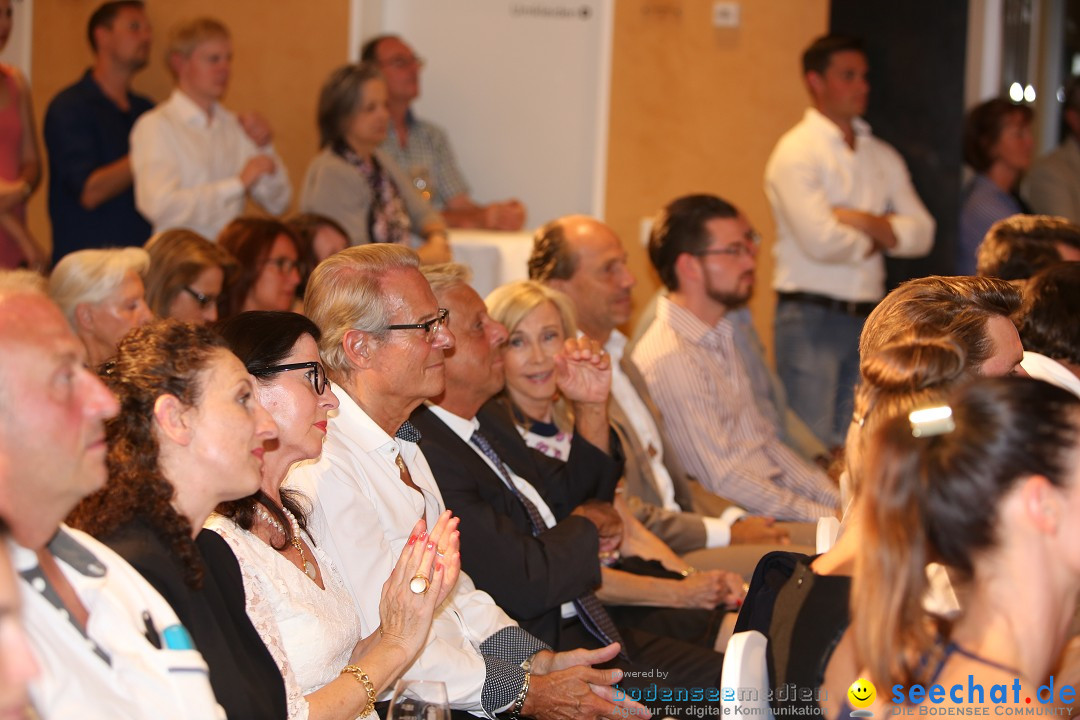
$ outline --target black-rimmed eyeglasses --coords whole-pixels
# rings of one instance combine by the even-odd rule
[[[751,256],[755,254],[761,241],[760,235],[755,231],[751,230],[746,234],[744,242],[737,243],[723,248],[717,248],[701,250],[690,254],[699,257],[710,255],[724,255],[736,258],[744,256]]]
[[[195,299],[200,309],[204,309],[211,305],[216,304],[219,296],[205,294],[185,285],[181,288]]]
[[[431,343],[440,329],[448,322],[449,310],[445,308],[439,308],[438,312],[435,318],[424,322],[408,324],[399,324],[386,326],[386,330],[398,330],[421,329],[425,331],[424,339]]]
[[[317,395],[322,396],[329,382],[321,362],[315,361],[309,362],[284,364],[252,369],[251,374],[257,376],[264,376],[293,370],[306,369],[310,371],[305,375]]]

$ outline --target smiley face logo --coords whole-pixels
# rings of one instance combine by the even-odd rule
[[[874,685],[868,680],[864,678],[859,678],[849,687],[848,694],[849,701],[852,706],[860,709],[869,707],[874,701],[876,697],[876,690]]]

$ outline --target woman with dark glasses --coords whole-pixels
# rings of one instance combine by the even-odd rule
[[[277,219],[257,217],[240,217],[230,222],[217,237],[217,244],[236,257],[238,267],[235,277],[218,302],[219,317],[225,320],[243,311],[291,311],[296,301],[296,289],[301,281],[300,242],[292,230]]]
[[[292,312],[243,312],[221,325],[219,330],[256,380],[258,398],[279,426],[277,441],[266,446],[260,489],[244,499],[222,504],[206,525],[230,543],[243,572],[248,613],[281,668],[285,681],[290,718],[355,718],[371,713],[375,698],[390,686],[418,654],[430,628],[433,611],[453,586],[459,570],[457,520],[445,512],[427,538],[423,519],[413,530],[414,541],[406,546],[390,578],[370,578],[383,587],[380,631],[365,639],[350,595],[340,575],[322,549],[307,535],[306,502],[300,494],[281,487],[291,464],[320,456],[327,427],[327,413],[339,406],[318,356],[319,329],[308,318]]]
[[[144,246],[150,257],[150,266],[145,278],[147,304],[158,317],[200,324],[215,322],[218,318],[218,301],[227,282],[235,272],[236,262],[227,251],[191,230],[173,229],[154,235]]]

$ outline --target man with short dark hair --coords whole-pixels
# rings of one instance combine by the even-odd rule
[[[1014,215],[993,224],[976,250],[977,275],[1013,281],[1026,280],[1041,269],[1054,263],[1080,260],[1080,226],[1064,218],[1044,215]]]
[[[517,231],[523,226],[526,208],[516,199],[486,204],[478,203],[470,197],[468,187],[456,161],[445,133],[440,127],[415,115],[410,106],[420,94],[419,73],[425,62],[397,35],[379,35],[367,41],[361,49],[361,61],[375,63],[380,69],[387,84],[391,120],[388,135],[379,148],[392,157],[401,169],[413,179],[417,188],[443,216],[450,227]]]
[[[1037,213],[1064,217],[1075,223],[1080,223],[1080,76],[1070,78],[1064,90],[1065,98],[1062,113],[1062,123],[1068,131],[1059,147],[1035,161],[1021,183],[1021,192],[1033,211]]]
[[[86,352],[56,305],[45,294],[41,277],[28,271],[0,271],[0,446],[0,517],[10,525],[12,562],[17,573],[24,624],[38,663],[39,674],[30,684],[31,703],[41,719],[84,717],[89,720],[136,720],[150,718],[215,720],[223,715],[210,686],[207,666],[171,607],[135,569],[95,538],[63,525],[63,520],[81,499],[102,487],[107,480],[105,421],[118,413],[118,401],[86,365]]]
[[[341,404],[329,423],[328,436],[320,460],[293,467],[288,482],[304,490],[313,503],[310,525],[314,536],[340,570],[357,609],[365,636],[378,630],[382,583],[372,579],[388,577],[419,516],[433,524],[446,507],[409,416],[425,399],[442,394],[446,384],[445,353],[456,341],[412,250],[396,244],[376,243],[348,248],[320,263],[310,278],[305,297],[306,312],[321,329],[320,352]],[[466,711],[491,716],[514,708],[526,716],[594,718],[642,709],[634,703],[613,705],[610,685],[622,676],[587,667],[613,658],[618,647],[553,654],[547,645],[518,626],[464,571],[454,590],[436,613],[427,643],[403,678],[443,681],[454,716],[467,718]]]
[[[132,78],[149,62],[152,30],[142,0],[119,0],[102,4],[90,17],[87,32],[95,63],[78,82],[64,89],[50,102],[44,118],[44,138],[49,160],[49,213],[52,226],[54,264],[65,255],[79,249],[142,245],[150,235],[151,225],[136,211],[129,154],[129,136],[136,119],[154,106],[151,100],[131,91]]]
[[[663,208],[654,223],[649,241],[649,258],[667,288],[668,296],[658,298],[656,317],[631,354],[663,416],[670,440],[688,472],[715,493],[750,511],[786,520],[812,521],[837,513],[840,499],[836,485],[818,469],[800,458],[780,441],[774,428],[760,413],[737,350],[727,312],[747,301],[753,290],[758,237],[743,214],[726,201],[711,195],[692,195],[676,199]]]
[[[779,140],[767,164],[764,184],[777,224],[774,285],[779,297],[775,320],[775,346],[778,371],[792,407],[828,447],[842,446],[852,410],[852,392],[858,377],[858,337],[864,320],[885,292],[885,257],[919,257],[931,249],[935,225],[912,186],[904,161],[891,146],[874,137],[861,115],[865,112],[869,90],[867,57],[859,40],[832,35],[815,40],[803,55],[803,75],[813,103],[800,122]]]

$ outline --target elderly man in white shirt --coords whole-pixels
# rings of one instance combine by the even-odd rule
[[[287,208],[292,192],[287,171],[271,145],[272,130],[264,119],[255,113],[234,114],[219,104],[228,86],[232,53],[228,30],[215,19],[200,18],[176,27],[171,34],[168,57],[177,85],[169,99],[140,117],[132,130],[130,152],[137,209],[151,222],[155,233],[175,227],[187,228],[213,240],[229,221],[242,214],[248,196],[270,214],[280,214]]]
[[[46,296],[40,277],[25,271],[0,271],[0,432],[0,517],[10,526],[12,562],[18,575],[22,618],[40,670],[30,686],[30,701],[40,718],[81,718],[106,720],[154,718],[225,718],[210,686],[207,665],[167,602],[123,559],[87,535],[60,524],[80,499],[101,487],[106,479],[104,421],[118,412],[117,401],[85,364],[85,350],[54,303]]]
[[[436,518],[446,508],[425,457],[417,448],[418,433],[406,420],[419,403],[442,392],[445,384],[443,352],[455,343],[430,287],[418,269],[418,258],[412,250],[389,243],[351,247],[321,263],[310,278],[305,298],[306,311],[323,333],[319,349],[341,402],[338,415],[330,420],[326,445],[319,461],[294,467],[287,480],[314,500],[311,524],[315,536],[344,575],[367,634],[379,626],[380,579],[388,576],[418,517]],[[544,644],[517,626],[485,593],[476,590],[470,578],[462,572],[457,588],[435,617],[427,646],[403,678],[444,681],[452,709],[489,715],[509,710],[541,718],[572,711],[576,717],[591,718],[625,710],[648,714],[637,704],[614,706],[609,685],[621,677],[619,671],[597,671],[587,666],[615,657],[617,646],[589,652],[552,653]]]
[[[775,325],[777,367],[791,406],[829,448],[842,446],[852,411],[853,388],[858,377],[858,338],[865,318],[885,293],[885,257],[920,257],[930,252],[936,225],[913,188],[904,161],[891,146],[874,137],[862,118],[869,92],[866,55],[858,39],[830,35],[816,40],[803,55],[804,76],[814,104],[799,123],[779,140],[766,166],[765,189],[777,222],[774,285],[779,297]]]

